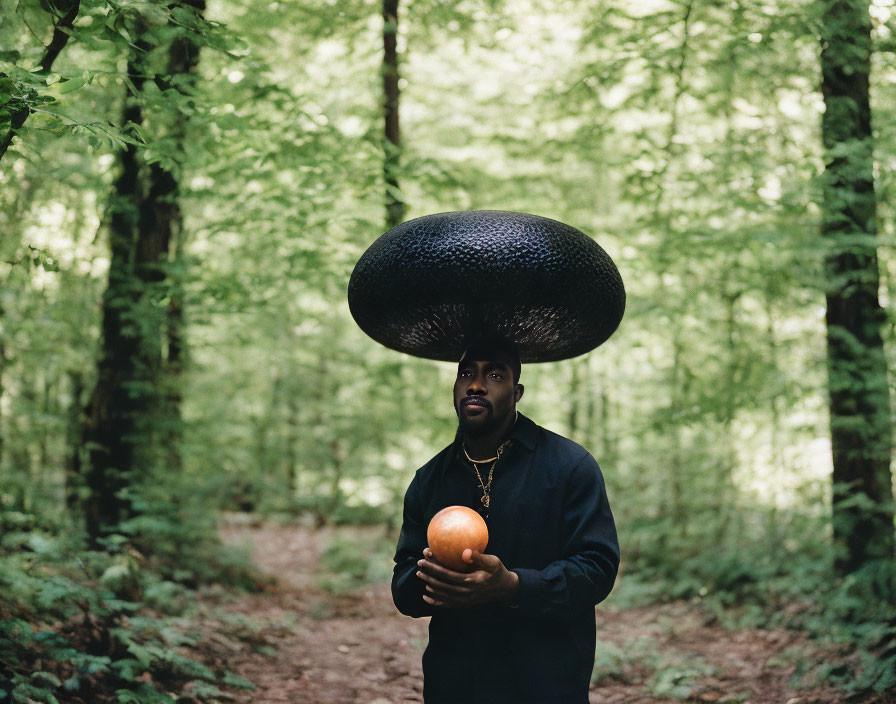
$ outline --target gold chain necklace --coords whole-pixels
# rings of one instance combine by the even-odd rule
[[[500,457],[500,453],[494,457],[481,460],[476,460],[471,457],[467,451],[464,445],[461,446],[465,455],[469,462],[476,464],[479,463],[479,464],[484,463],[495,461]]]
[[[490,490],[492,485],[495,466],[502,455],[506,446],[511,442],[508,440],[498,447],[496,456],[485,460],[475,460],[470,457],[465,448],[462,446],[465,455],[470,462],[475,472],[483,493],[480,501],[487,510],[490,505]],[[484,482],[478,468],[477,463],[492,462],[489,472],[487,482]]]

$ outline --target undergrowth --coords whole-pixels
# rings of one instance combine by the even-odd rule
[[[251,588],[254,578],[245,560],[197,534],[180,532],[180,558],[174,548],[173,529],[158,539],[162,547],[168,539],[172,549],[144,555],[136,546],[142,542],[123,532],[108,536],[99,550],[87,550],[83,536],[71,526],[39,524],[36,518],[26,513],[7,511],[2,516],[0,547],[0,702],[58,704],[67,702],[85,704],[119,703],[226,702],[240,698],[252,685],[221,666],[205,664],[196,655],[200,637],[185,618],[196,603],[195,587],[210,581],[226,582]],[[144,540],[148,534],[142,525]]]
[[[714,673],[714,668],[697,656],[683,652],[676,652],[662,648],[650,637],[642,636],[628,643],[623,647],[609,641],[599,641],[595,655],[595,663],[591,679],[592,684],[599,685],[614,681],[626,683],[644,680],[648,691],[653,696],[684,699],[691,697],[694,683],[701,678]]]
[[[334,593],[350,593],[368,584],[391,579],[395,540],[381,535],[352,532],[338,533],[331,539],[322,556],[322,561],[327,572],[319,581],[323,588]]]
[[[627,550],[629,558],[618,590],[614,591],[613,603],[617,608],[679,600],[698,602],[724,626],[732,630],[749,627],[779,627],[805,630],[825,652],[837,654],[833,661],[798,663],[796,685],[810,686],[827,682],[853,694],[896,691],[896,560],[879,560],[844,578],[836,576],[830,544],[823,520],[799,515],[791,521],[791,531],[752,534],[743,525],[730,527],[721,535],[695,542],[693,534],[676,542],[674,529],[664,533],[655,526],[629,538],[638,548]],[[613,654],[606,654],[608,671],[613,672]],[[694,550],[694,543],[713,547]]]

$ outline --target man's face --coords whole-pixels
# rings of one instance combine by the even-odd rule
[[[499,427],[515,414],[515,406],[520,396],[520,388],[514,381],[510,366],[501,360],[483,361],[464,359],[458,364],[458,371],[454,387],[454,403],[461,428],[464,432],[484,433]]]

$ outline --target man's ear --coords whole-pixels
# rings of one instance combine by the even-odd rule
[[[523,384],[517,384],[515,390],[515,402],[519,402],[523,395],[525,390]]]

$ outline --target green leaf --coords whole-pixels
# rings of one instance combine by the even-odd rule
[[[68,79],[60,84],[60,93],[65,94],[73,92],[83,86],[89,80],[89,76],[86,72],[78,77]]]
[[[227,671],[224,676],[223,680],[226,685],[243,689],[250,690],[256,689],[256,685],[250,681],[236,674]]]
[[[18,704],[33,704],[36,702],[43,704],[59,704],[53,693],[47,689],[24,683],[21,683],[14,688],[12,692],[12,700]]]
[[[52,673],[40,671],[31,673],[30,678],[31,682],[37,686],[48,688],[57,688],[62,686],[62,683],[57,676]]]
[[[127,646],[127,650],[147,669],[152,663],[154,659],[152,652],[144,646],[132,641]]]
[[[57,546],[55,542],[45,536],[35,532],[34,534],[30,535],[27,542],[28,546],[33,552],[44,555],[51,555],[56,552]]]
[[[140,675],[146,671],[145,666],[136,659],[126,658],[127,659],[117,660],[111,664],[121,678],[128,681],[134,681]]]

